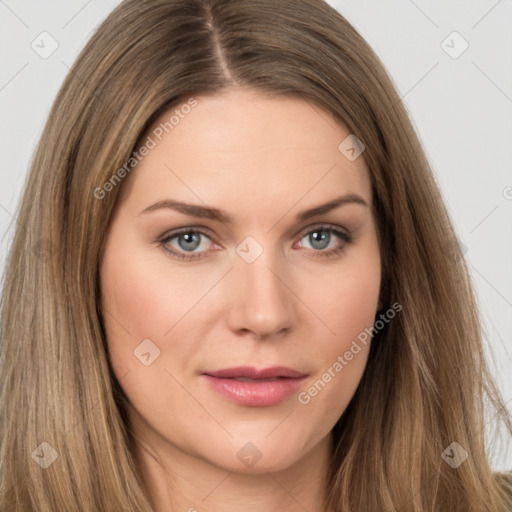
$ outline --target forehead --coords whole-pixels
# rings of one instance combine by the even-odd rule
[[[200,200],[208,204],[223,203],[243,199],[257,210],[280,207],[301,200],[304,205],[349,192],[358,193],[371,203],[371,186],[363,156],[351,161],[339,147],[351,134],[328,112],[304,100],[290,97],[267,97],[246,89],[231,89],[220,94],[194,97],[163,112],[144,135],[142,143],[152,147],[130,175],[124,195],[137,208],[149,202],[164,199],[170,194],[185,200]]]

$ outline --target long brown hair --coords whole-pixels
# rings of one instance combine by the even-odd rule
[[[191,97],[213,94],[231,86],[249,87],[269,96],[297,96],[331,113],[365,144],[364,156],[370,173],[383,262],[382,298],[383,310],[397,301],[404,308],[373,340],[367,367],[354,398],[333,431],[334,444],[328,484],[328,505],[341,512],[426,511],[502,512],[512,508],[512,484],[490,468],[484,434],[484,403],[490,403],[512,435],[512,425],[487,368],[483,351],[483,336],[467,267],[456,241],[455,233],[424,153],[393,84],[372,49],[340,14],[320,0],[126,0],[120,4],[96,31],[76,61],[57,96],[35,154],[22,200],[4,279],[0,321],[1,437],[0,464],[0,507],[1,511],[38,512],[146,511],[153,510],[134,457],[133,441],[123,404],[126,399],[110,367],[99,298],[98,268],[108,224],[123,182],[109,188],[108,193],[97,193],[129,160],[148,127],[162,111]],[[455,470],[441,455],[456,441],[469,455]]]

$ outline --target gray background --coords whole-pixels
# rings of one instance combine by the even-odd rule
[[[362,34],[384,62],[403,98],[423,143],[455,225],[473,276],[484,323],[494,356],[490,361],[508,407],[512,412],[512,181],[512,0],[330,0],[330,4],[337,8]],[[119,2],[112,0],[68,0],[64,1],[0,0],[0,38],[1,58],[0,79],[0,265],[2,271],[15,220],[16,208],[33,151],[54,98],[69,68],[94,29]],[[512,449],[502,449],[493,462],[496,468],[512,468]],[[49,57],[43,53],[52,50],[52,45],[59,45]]]

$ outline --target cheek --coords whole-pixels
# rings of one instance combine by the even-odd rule
[[[374,325],[380,287],[381,274],[379,253],[372,241],[366,251],[350,257],[337,270],[330,273],[330,279],[321,279],[325,284],[320,291],[317,287],[315,293],[309,295],[312,307],[325,325],[320,328],[327,334],[317,337],[316,353],[320,362],[318,371],[308,383],[303,393],[298,396],[298,402],[309,409],[311,417],[324,417],[326,424],[334,424],[346,408],[356,390],[366,366],[371,340],[371,332]]]
[[[360,280],[358,285],[342,287],[343,293],[332,294],[333,302],[326,305],[325,323],[335,332],[318,338],[315,354],[318,359],[317,371],[308,381],[296,398],[300,406],[315,425],[315,430],[319,436],[326,435],[343,414],[358,387],[366,366],[371,342],[371,329],[374,323],[379,287],[370,282],[365,286]]]
[[[348,350],[352,340],[356,339],[359,334],[373,325],[377,308],[380,288],[381,274],[381,264],[378,249],[373,240],[365,246],[364,250],[350,252],[340,266],[321,277],[322,287],[311,287],[308,296],[315,311],[326,327],[322,329],[327,333],[322,338],[325,344],[325,353],[331,357],[334,353],[338,354]]]
[[[101,279],[102,285],[102,300],[104,307],[110,314],[110,324],[113,331],[117,332],[121,329],[130,334],[132,340],[150,338],[161,339],[187,312],[203,291],[200,280],[190,276],[190,272],[186,277],[179,271],[173,273],[172,280],[169,274],[169,266],[158,249],[141,249],[128,246],[124,252],[120,246],[116,246],[110,253],[106,253],[102,265]]]
[[[171,375],[179,374],[189,358],[190,345],[186,343],[164,343],[165,334],[176,341],[182,340],[186,333],[181,329],[187,322],[180,322],[190,307],[184,293],[183,283],[179,280],[164,278],[161,264],[157,265],[146,255],[134,248],[124,251],[120,242],[111,253],[106,253],[101,267],[102,299],[108,348],[114,373],[130,401],[144,418],[152,418],[156,411],[171,425],[170,411],[190,407],[190,400],[183,394]],[[189,289],[188,294],[194,295],[194,290]]]
[[[157,270],[147,258],[133,249],[123,251],[122,246],[113,242],[111,251],[105,253],[101,268],[102,307],[109,349],[113,365],[118,376],[140,367],[141,363],[134,353],[143,341],[149,339],[157,345],[164,334],[169,331],[183,313],[183,305],[175,298],[180,296],[173,284],[161,279]],[[153,348],[153,357],[158,352]]]
[[[129,386],[128,381],[133,382],[140,379],[137,389],[124,391],[137,394],[143,392],[151,396],[151,390],[160,388],[169,378],[165,370],[173,374],[183,374],[190,370],[194,354],[199,348],[194,339],[204,334],[207,312],[214,308],[210,298],[205,296],[219,278],[218,274],[193,272],[185,267],[170,272],[167,260],[157,249],[141,249],[133,245],[123,248],[123,241],[118,239],[105,254],[101,267],[102,299],[108,346],[113,369],[122,386]],[[144,358],[150,362],[150,366],[144,366]],[[130,371],[129,379],[123,378]],[[202,333],[196,334],[198,328]],[[149,352],[149,356],[141,356]]]

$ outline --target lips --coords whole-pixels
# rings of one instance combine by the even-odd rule
[[[237,367],[205,372],[202,375],[209,387],[230,401],[246,406],[261,407],[275,405],[283,401],[297,390],[307,375],[287,367],[272,367],[261,369],[257,369],[253,367]]]
[[[287,367],[279,366],[261,369],[259,370],[253,367],[240,367],[223,369],[221,370],[204,372],[204,374],[219,378],[234,378],[232,379],[242,378],[256,380],[283,378],[297,378],[304,377],[307,375]]]

